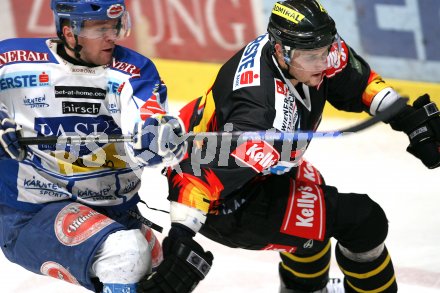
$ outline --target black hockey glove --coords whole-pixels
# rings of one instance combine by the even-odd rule
[[[406,150],[422,161],[424,165],[431,169],[435,168],[440,166],[440,113],[436,104],[430,101],[430,95],[426,94],[421,96],[414,102],[412,107],[408,106],[395,118],[390,121],[391,127],[395,130],[404,132],[409,136],[410,143]]]
[[[201,246],[189,236],[187,237],[177,237],[172,231],[176,228],[172,228],[168,237],[165,238],[162,244],[164,255],[164,259],[155,272],[141,280],[137,286],[137,292],[144,293],[187,293],[192,292],[199,282],[205,278],[211,267],[213,259],[213,255],[210,251],[205,252]]]

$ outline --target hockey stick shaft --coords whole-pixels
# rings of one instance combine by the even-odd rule
[[[320,131],[316,132],[310,131],[284,132],[262,131],[253,131],[245,132],[241,131],[229,132],[205,132],[195,133],[191,132],[184,135],[176,143],[186,141],[190,142],[195,141],[199,141],[212,138],[229,138],[235,141],[240,140],[244,141],[249,140],[282,141],[305,141],[314,138],[322,138],[339,137],[343,135],[354,133],[365,129],[379,122],[391,119],[405,107],[408,100],[407,98],[400,98],[383,111],[372,117],[354,126],[339,130],[333,131]],[[40,137],[23,137],[18,140],[21,145],[35,145],[72,144],[97,143],[114,143],[133,142],[133,136],[117,134],[116,135],[84,136],[76,136],[58,137],[54,136]]]

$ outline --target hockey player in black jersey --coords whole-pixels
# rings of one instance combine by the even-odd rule
[[[335,249],[337,261],[345,277],[339,292],[397,292],[397,283],[392,262],[384,242],[388,232],[387,218],[383,209],[366,194],[342,193],[335,187],[326,184],[320,172],[303,158],[309,142],[299,142],[292,147],[285,144],[257,141],[233,142],[223,139],[221,143],[213,144],[209,140],[189,147],[190,152],[177,168],[168,171],[170,192],[172,228],[169,235],[170,239],[190,238],[198,232],[215,241],[230,247],[254,250],[280,250],[279,272],[281,280],[280,292],[338,292],[329,279],[331,248],[330,237],[338,240]],[[369,66],[363,59],[338,36],[335,24],[323,6],[314,0],[287,0],[275,4],[270,17],[267,34],[257,37],[222,66],[212,86],[205,95],[184,107],[180,113],[189,131],[199,132],[212,131],[246,131],[267,130],[284,132],[317,130],[322,114],[326,101],[342,111],[365,112],[374,115],[386,108],[400,97],[394,89],[375,72]],[[425,94],[389,122],[394,129],[407,133],[411,141],[408,150],[430,168],[439,167],[440,118],[437,107]]]

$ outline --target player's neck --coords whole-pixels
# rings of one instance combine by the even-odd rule
[[[98,66],[96,65],[87,63],[72,56],[68,53],[64,44],[59,44],[57,48],[57,54],[61,57],[66,61],[74,65],[82,66],[93,67]]]

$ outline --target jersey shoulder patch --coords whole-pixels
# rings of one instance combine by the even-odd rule
[[[247,45],[244,49],[241,58],[239,62],[234,76],[233,85],[233,91],[237,90],[244,87],[259,86],[260,84],[261,72],[260,74],[261,60],[261,56],[262,50],[264,46],[267,43],[268,39],[267,33],[258,37]]]

